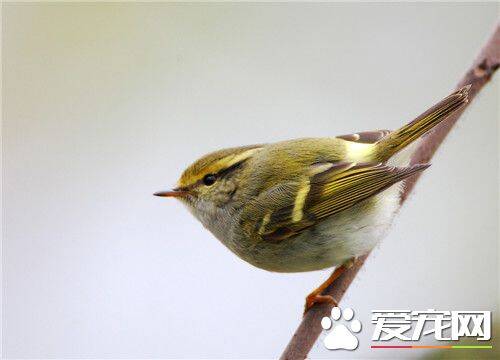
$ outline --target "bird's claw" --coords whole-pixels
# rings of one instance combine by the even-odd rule
[[[317,303],[329,303],[334,305],[332,306],[336,306],[339,304],[335,300],[331,295],[311,294],[306,297],[306,301],[304,309],[304,315]]]

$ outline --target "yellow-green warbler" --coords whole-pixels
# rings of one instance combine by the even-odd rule
[[[427,168],[429,164],[408,165],[414,146],[408,146],[467,103],[469,85],[448,96],[416,119],[396,131],[380,130],[333,137],[300,139],[224,149],[205,155],[187,168],[173,190],[155,193],[156,196],[174,197],[182,201],[197,219],[236,255],[257,267],[276,272],[301,272],[338,267],[329,279],[306,298],[306,310],[316,302],[333,301],[332,297],[321,295],[322,291],[339,276],[353,258],[367,253],[374,247],[388,228],[399,206],[402,180]]]

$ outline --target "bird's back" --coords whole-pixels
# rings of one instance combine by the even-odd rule
[[[307,169],[315,164],[324,163],[335,163],[348,161],[361,162],[369,162],[374,161],[374,148],[373,144],[359,143],[334,137],[326,137],[324,138],[304,138],[278,142],[266,145],[250,159],[248,169],[249,186],[252,190],[251,193],[255,195],[264,190],[280,182],[300,181],[303,177],[308,176]]]

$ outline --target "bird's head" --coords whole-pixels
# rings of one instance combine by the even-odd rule
[[[254,145],[241,147],[224,149],[210,153],[202,157],[189,166],[182,174],[176,185],[172,190],[158,192],[153,195],[164,197],[173,197],[180,200],[188,206],[191,210],[206,211],[210,208],[220,208],[232,201],[237,193],[239,188],[244,181],[243,177],[246,162],[262,149],[262,145]]]

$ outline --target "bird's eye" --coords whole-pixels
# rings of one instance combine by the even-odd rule
[[[203,182],[206,186],[210,186],[214,184],[216,180],[216,176],[213,174],[208,174],[203,177]]]

